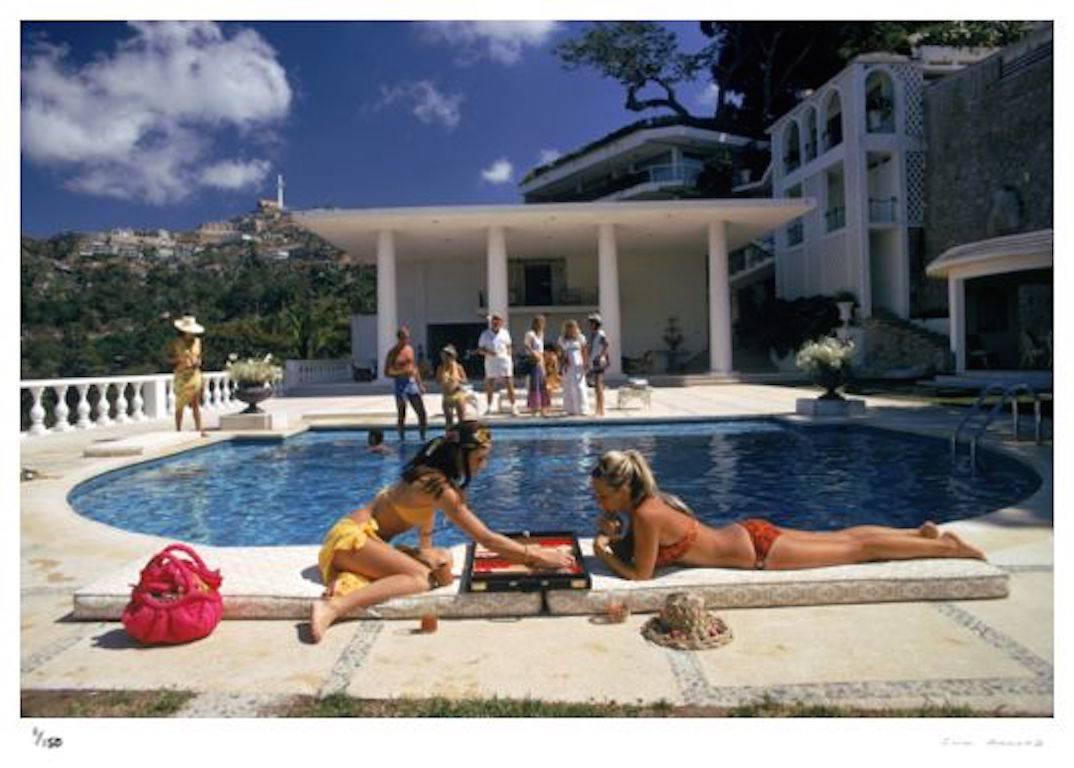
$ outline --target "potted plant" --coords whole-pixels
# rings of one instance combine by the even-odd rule
[[[818,400],[845,400],[837,390],[846,384],[849,376],[854,346],[851,341],[843,341],[834,337],[827,337],[806,343],[798,352],[796,360],[797,367],[810,375],[814,382],[826,390]]]
[[[282,378],[282,368],[273,362],[272,354],[268,354],[263,358],[250,358],[240,361],[235,353],[231,353],[226,368],[229,378],[236,383],[235,397],[248,405],[241,413],[264,413],[256,405],[273,394],[273,384]]]
[[[835,294],[833,298],[838,308],[840,321],[846,326],[852,318],[853,309],[857,302],[855,294],[847,290],[841,290]]]

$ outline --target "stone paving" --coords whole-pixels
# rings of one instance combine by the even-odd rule
[[[674,704],[729,706],[764,699],[883,708],[943,704],[965,705],[990,713],[1014,712],[1050,715],[1053,707],[1053,540],[1051,520],[1052,448],[1004,440],[999,426],[990,441],[1033,466],[1045,481],[1034,497],[988,516],[950,524],[989,553],[990,565],[1007,576],[1008,597],[997,599],[719,609],[735,639],[720,649],[698,652],[673,651],[648,644],[638,631],[647,616],[635,613],[624,624],[606,624],[596,616],[543,616],[442,620],[436,634],[420,634],[414,620],[357,620],[335,625],[320,645],[306,644],[304,623],[298,620],[227,620],[207,639],[184,647],[144,649],[133,644],[116,621],[73,621],[74,592],[159,548],[165,540],[122,531],[77,516],[66,503],[66,494],[78,481],[112,468],[223,438],[209,415],[210,437],[172,432],[164,422],[22,439],[21,464],[38,472],[38,479],[21,483],[21,687],[25,689],[188,689],[200,693],[178,714],[185,717],[250,716],[268,712],[287,696],[343,693],[364,698],[500,696],[565,701],[668,702]],[[651,408],[644,412],[609,410],[609,419],[789,414],[803,390],[774,386],[725,384],[654,389]],[[390,395],[278,399],[267,403],[294,427],[313,412],[319,423],[394,423]],[[960,412],[897,400],[868,398],[869,412],[860,422],[947,436]],[[122,438],[128,446],[144,437],[142,455],[86,457],[86,449],[103,438]],[[439,413],[438,398],[428,397],[429,413]]]

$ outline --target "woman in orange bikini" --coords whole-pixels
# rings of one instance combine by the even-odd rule
[[[312,605],[310,621],[312,638],[318,643],[334,620],[356,609],[368,607],[394,597],[422,592],[450,582],[450,551],[431,547],[435,510],[440,509],[457,526],[478,543],[513,562],[545,569],[570,568],[574,558],[557,552],[526,546],[488,529],[467,505],[466,488],[472,476],[485,468],[491,447],[492,436],[487,426],[470,420],[447,430],[444,436],[430,440],[406,466],[399,481],[379,492],[369,506],[339,519],[326,535],[318,560],[326,594]],[[416,526],[419,530],[419,546],[416,551],[391,546],[390,539]]]
[[[917,529],[900,529],[882,526],[858,526],[830,532],[810,532],[778,527],[763,519],[748,519],[715,529],[700,522],[681,499],[660,490],[645,458],[635,450],[606,452],[591,473],[592,490],[603,513],[594,543],[594,554],[620,577],[633,580],[650,580],[657,568],[674,564],[684,566],[786,570],[885,560],[929,558],[985,558],[984,553],[928,521]],[[627,512],[631,525],[624,536],[618,514]]]

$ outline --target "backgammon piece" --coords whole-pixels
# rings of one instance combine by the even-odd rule
[[[434,614],[426,614],[421,617],[421,632],[427,634],[435,633],[438,628],[438,617]]]

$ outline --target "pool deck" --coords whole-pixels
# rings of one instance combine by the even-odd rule
[[[210,437],[174,432],[163,422],[22,439],[20,464],[41,474],[21,485],[21,689],[189,689],[199,693],[179,716],[252,716],[270,711],[291,696],[342,693],[362,698],[429,697],[529,697],[552,701],[668,702],[674,705],[731,706],[771,699],[883,709],[943,704],[968,706],[990,714],[1010,712],[1050,715],[1053,710],[1053,607],[1052,446],[1010,440],[1008,419],[991,431],[987,443],[1019,457],[1044,477],[1041,490],[1015,507],[948,525],[987,551],[993,571],[1006,574],[1007,597],[975,600],[946,599],[889,603],[721,608],[717,611],[731,627],[735,640],[720,649],[698,652],[672,651],[647,643],[638,632],[648,615],[635,612],[624,624],[608,624],[591,615],[443,619],[436,634],[419,634],[414,619],[346,621],[332,628],[321,645],[308,645],[302,620],[226,620],[205,640],[182,647],[142,649],[130,642],[118,622],[73,619],[73,594],[161,548],[164,539],[121,531],[77,516],[65,502],[72,485],[102,471],[223,438],[209,417]],[[804,390],[777,386],[721,384],[653,390],[651,408],[643,411],[608,409],[607,420],[789,415]],[[292,432],[305,424],[394,423],[392,398],[386,394],[361,396],[272,399],[264,405],[274,413],[285,414]],[[856,422],[948,437],[963,412],[893,399],[867,398],[868,414]],[[537,419],[493,416],[493,424]],[[438,397],[428,396],[428,412],[439,413]]]

